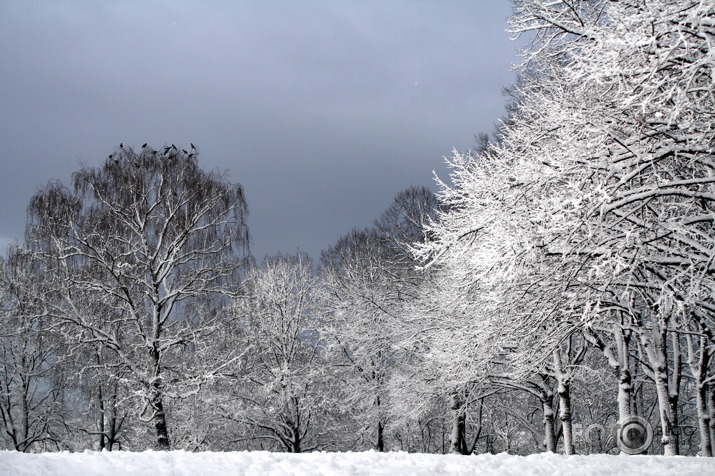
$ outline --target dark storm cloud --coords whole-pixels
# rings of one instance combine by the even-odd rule
[[[504,108],[500,90],[514,79],[509,70],[515,48],[503,31],[510,4],[506,1],[321,1],[164,2],[160,1],[5,1],[0,4],[0,64],[4,65],[0,98],[0,137],[2,153],[0,240],[21,238],[28,199],[51,178],[67,181],[81,163],[98,167],[116,144],[199,144],[203,167],[229,171],[230,179],[244,184],[251,209],[250,223],[256,255],[302,249],[317,258],[318,252],[351,228],[368,225],[387,206],[394,195],[411,184],[432,185],[431,170],[443,172],[442,159],[453,148],[469,148],[474,133],[491,130]]]

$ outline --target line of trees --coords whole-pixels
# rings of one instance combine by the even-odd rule
[[[582,364],[589,346],[600,350],[618,379],[618,420],[634,414],[633,371],[636,366],[653,388],[661,444],[666,455],[679,454],[682,423],[681,397],[695,400],[694,424],[699,432],[700,454],[711,456],[713,432],[713,350],[715,250],[715,192],[713,63],[711,46],[715,33],[715,4],[711,1],[536,1],[514,1],[513,32],[531,32],[535,39],[525,53],[525,68],[513,93],[512,113],[491,144],[479,155],[454,154],[450,186],[443,183],[439,198],[451,208],[428,228],[434,239],[416,248],[418,254],[443,273],[442,300],[458,299],[480,326],[458,321],[456,332],[469,335],[468,345],[479,348],[475,353],[460,352],[451,366],[455,379],[465,381],[487,377],[520,381],[534,377],[556,383],[565,454],[574,452],[572,387],[575,369]],[[556,450],[556,439],[550,430],[553,411],[544,401],[547,450]],[[470,377],[460,359],[470,358]]]
[[[322,253],[316,264],[305,254],[271,256],[256,265],[248,250],[247,204],[241,187],[199,167],[197,149],[118,147],[100,168],[85,167],[74,175],[72,189],[54,181],[32,198],[24,245],[11,247],[0,274],[0,446],[21,451],[101,449],[276,450],[397,450],[446,453],[561,451],[566,454],[620,451],[608,429],[634,415],[649,421],[658,435],[649,453],[712,455],[715,438],[715,135],[712,44],[715,39],[714,0],[514,0],[513,32],[533,35],[517,83],[510,91],[509,114],[492,137],[482,136],[472,151],[452,155],[450,181],[439,181],[437,195],[420,186],[401,191],[372,227],[351,231]]]

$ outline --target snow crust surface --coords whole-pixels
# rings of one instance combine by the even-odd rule
[[[103,452],[26,454],[2,450],[0,454],[0,475],[30,475],[34,476],[57,475],[149,475],[153,476],[198,475],[214,476],[243,475],[391,475],[395,476],[460,475],[497,475],[542,476],[577,475],[581,476],[646,475],[656,476],[665,475],[691,476],[715,475],[715,458],[647,456],[614,456],[608,455],[566,456],[543,453],[524,457],[505,454],[472,456],[365,452],[292,454],[264,452],[215,452],[193,453],[181,451],[163,452]]]

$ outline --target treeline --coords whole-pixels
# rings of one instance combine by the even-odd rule
[[[715,35],[714,0],[516,1],[511,24],[514,32],[534,35],[517,83],[510,91],[509,115],[491,137],[482,137],[472,151],[452,155],[450,182],[440,182],[437,195],[417,186],[401,192],[369,229],[351,231],[322,253],[317,264],[304,254],[272,256],[257,265],[250,256],[246,201],[241,187],[200,169],[197,149],[118,147],[100,168],[85,167],[73,176],[72,189],[53,181],[30,201],[25,243],[11,248],[2,265],[2,314],[0,324],[0,411],[3,447],[23,451],[103,449],[274,450],[297,452],[317,450],[398,450],[445,453],[512,452],[712,454],[715,437],[715,282],[715,137],[712,40]]]

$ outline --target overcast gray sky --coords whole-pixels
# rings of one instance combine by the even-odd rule
[[[509,0],[272,0],[256,1],[52,0],[0,0],[0,245],[4,251],[11,240],[22,238],[29,199],[52,178],[68,182],[80,165],[99,166],[120,142],[139,148],[146,141],[155,148],[172,143],[185,148],[191,142],[200,147],[202,168],[228,170],[230,180],[245,186],[250,213],[249,224],[256,258],[279,252],[307,251],[313,258],[352,228],[368,226],[390,203],[393,195],[413,184],[433,187],[432,170],[444,176],[443,155],[472,146],[474,133],[490,131],[505,109],[501,89],[514,81],[515,45],[504,31],[510,11]]]

